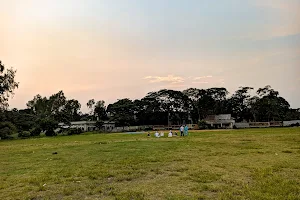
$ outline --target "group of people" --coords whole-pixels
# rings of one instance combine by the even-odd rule
[[[180,134],[180,136],[188,136],[188,127],[186,124],[185,126],[183,125],[179,128]],[[164,133],[162,131],[160,134],[157,130],[154,135],[154,136],[158,138],[160,137],[164,137]],[[178,136],[176,131],[175,133],[174,131],[174,135],[171,129],[169,133],[168,132],[168,137]],[[149,138],[151,136],[149,132],[148,135]]]

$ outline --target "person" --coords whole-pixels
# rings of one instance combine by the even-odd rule
[[[171,129],[168,135],[168,137],[172,137],[173,135],[172,131]]]
[[[184,130],[184,135],[187,136],[188,134],[188,127],[189,126],[185,125]]]
[[[159,138],[160,136],[160,135],[157,131],[155,134],[155,137]]]
[[[184,136],[184,127],[183,124],[180,128],[180,136]]]
[[[164,137],[164,133],[162,131],[160,134],[160,137]]]
[[[151,136],[149,132],[148,132],[147,136],[150,137]]]

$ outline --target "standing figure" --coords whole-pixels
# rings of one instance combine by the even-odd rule
[[[184,127],[183,124],[180,128],[180,136],[184,136]]]
[[[185,125],[184,130],[184,135],[187,136],[188,134],[188,127],[189,126]]]

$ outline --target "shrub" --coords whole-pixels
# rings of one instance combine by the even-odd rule
[[[54,120],[50,118],[46,118],[41,120],[38,122],[39,127],[43,130],[45,131],[46,130],[51,130],[51,129],[53,130],[58,127],[58,122],[57,122]]]
[[[18,136],[20,138],[29,138],[31,135],[32,134],[28,131],[23,131],[19,133]]]
[[[206,121],[202,120],[198,122],[199,129],[207,129],[208,127],[208,123],[207,125]]]
[[[34,128],[30,131],[30,135],[33,136],[40,136],[41,131],[42,132],[41,128]]]
[[[16,129],[15,125],[10,122],[0,122],[0,137],[3,139],[7,139],[11,137],[11,135],[17,132],[17,127]]]
[[[46,131],[45,134],[47,136],[56,136],[57,135],[53,129],[50,129]]]
[[[143,130],[146,131],[153,131],[153,127],[147,127]]]
[[[72,128],[67,131],[67,135],[77,135],[82,133],[83,131],[79,128]]]

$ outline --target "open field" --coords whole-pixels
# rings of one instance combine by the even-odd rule
[[[147,138],[145,134],[91,134],[83,135],[8,141],[0,141],[0,199],[108,199],[256,199],[300,199],[300,128],[277,128],[275,129],[263,129],[208,131],[192,132],[189,137],[157,138]]]

